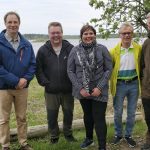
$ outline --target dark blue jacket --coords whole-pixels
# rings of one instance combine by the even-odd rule
[[[36,64],[34,52],[32,46],[29,41],[27,41],[19,32],[20,40],[19,46],[16,52],[11,45],[6,39],[4,35],[6,31],[7,30],[5,30],[0,33],[0,89],[15,89],[15,87],[18,83],[20,78],[24,78],[28,80],[27,88],[30,81],[31,81],[34,76],[35,70],[36,68]]]

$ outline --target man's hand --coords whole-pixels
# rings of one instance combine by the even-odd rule
[[[17,84],[16,89],[23,89],[27,84],[27,80],[24,78],[20,78],[18,85]]]
[[[84,97],[89,97],[91,95],[87,92],[86,91],[83,87],[80,91],[80,94]]]
[[[91,96],[93,96],[97,97],[101,94],[101,90],[97,88],[94,88],[92,91]]]

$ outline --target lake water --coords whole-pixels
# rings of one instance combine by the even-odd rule
[[[108,48],[108,50],[114,47],[120,40],[119,38],[112,38],[108,39],[107,40],[105,39],[97,39],[97,42],[104,45]],[[39,43],[35,42],[32,42],[32,43],[35,53],[35,55],[40,47],[41,46],[45,43],[43,42],[37,42]],[[77,39],[67,39],[68,41],[74,45],[78,45],[79,44],[79,40]]]

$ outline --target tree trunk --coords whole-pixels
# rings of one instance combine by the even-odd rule
[[[48,134],[48,126],[46,125],[37,125],[39,126],[34,126],[28,127],[28,131],[27,135],[29,139],[30,138],[42,137]],[[73,129],[79,129],[84,127],[83,119],[77,119],[79,120],[74,120],[72,126]],[[11,137],[11,141],[13,141],[17,139],[17,129],[11,129],[10,133]],[[114,121],[114,116],[112,115],[108,116],[106,116],[106,121],[108,125],[112,124]],[[136,114],[136,120],[143,120],[142,113],[138,112]],[[59,125],[61,132],[63,128],[62,122],[59,122]],[[123,122],[127,121],[126,120],[126,114],[123,114]]]

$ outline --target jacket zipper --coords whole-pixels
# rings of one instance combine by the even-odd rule
[[[59,55],[61,54],[57,55],[58,68],[58,85],[60,91],[60,81],[61,83],[60,78],[60,66]]]
[[[23,49],[21,49],[20,52],[20,61],[22,61],[23,53]]]

